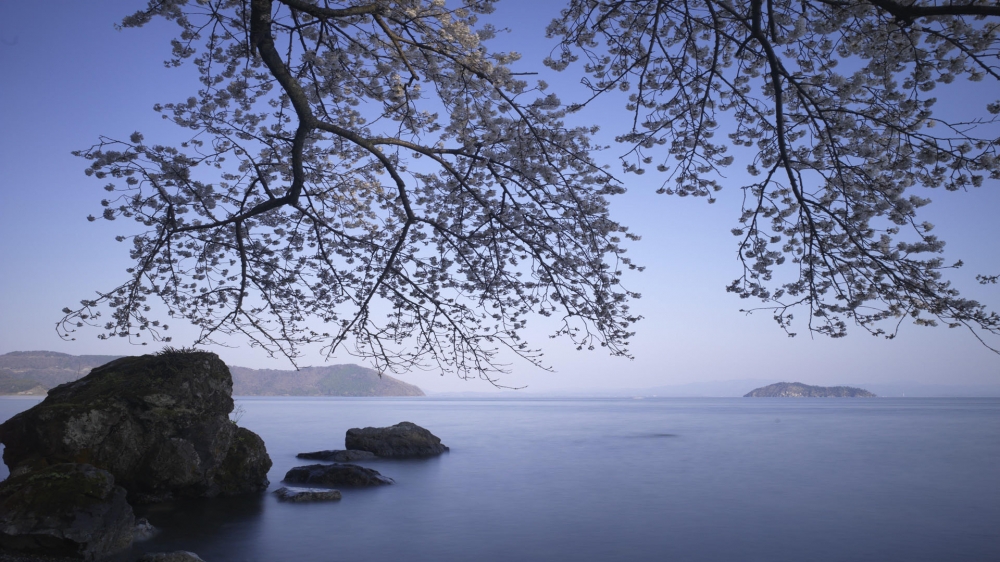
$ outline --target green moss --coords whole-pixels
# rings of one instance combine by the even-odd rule
[[[54,513],[73,508],[83,507],[103,501],[114,483],[110,474],[95,469],[88,471],[81,470],[80,465],[68,464],[58,464],[5,480],[0,491],[0,508],[10,512],[33,513]]]
[[[185,416],[189,416],[195,414],[196,412],[188,408],[160,407],[154,407],[149,409],[150,414],[167,419]]]
[[[241,427],[237,427],[225,459],[215,477],[215,481],[223,495],[230,495],[265,490],[268,484],[267,473],[272,465],[271,459],[267,454],[263,440],[253,432]]]
[[[224,364],[212,353],[199,351],[191,352],[174,351],[167,353],[121,358],[95,369],[87,376],[74,383],[71,397],[59,387],[50,392],[50,399],[69,400],[76,404],[99,404],[115,398],[130,398],[136,401],[147,395],[161,393],[165,383],[191,372],[204,372],[203,364],[207,359],[211,365],[209,372],[210,377],[225,380],[228,376],[228,371]]]

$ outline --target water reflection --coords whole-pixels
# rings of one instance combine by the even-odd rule
[[[241,399],[248,411],[241,424],[262,435],[274,464],[269,474],[273,490],[290,468],[311,463],[294,457],[299,452],[343,448],[345,430],[352,427],[385,427],[407,419],[431,430],[452,448],[450,454],[423,460],[358,462],[394,479],[396,484],[370,489],[342,488],[342,501],[307,504],[279,503],[272,493],[247,497],[179,501],[137,509],[164,532],[136,548],[142,551],[191,550],[210,562],[245,561],[295,561],[518,562],[640,560],[813,562],[958,561],[1000,560],[1000,439],[1000,400],[951,399],[852,401],[751,401],[740,399],[557,400],[329,399]]]
[[[184,550],[194,552],[207,560],[253,560],[259,548],[258,540],[266,495],[261,493],[234,497],[214,498],[187,498],[145,506],[135,506],[136,517],[146,517],[158,531],[152,538],[134,544],[133,550],[138,553]]]

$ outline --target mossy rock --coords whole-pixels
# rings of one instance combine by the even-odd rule
[[[189,406],[195,414],[218,413],[226,415],[233,410],[232,391],[232,379],[228,368],[216,354],[202,351],[175,352],[120,358],[92,370],[86,377],[52,388],[46,401],[68,406],[80,406],[89,408],[106,403],[123,401],[137,407],[163,407],[181,404]]]
[[[126,491],[115,484],[114,477],[108,472],[86,464],[65,463],[51,466],[10,478],[0,484],[0,551],[34,555],[57,556],[94,561],[125,550],[131,546],[134,521],[133,511],[126,501]]]
[[[4,461],[15,475],[56,464],[70,462],[92,464],[113,474],[117,483],[128,491],[130,502],[145,503],[180,496],[212,496],[220,492],[215,479],[232,446],[237,429],[228,417],[233,408],[231,375],[227,366],[213,353],[197,351],[170,351],[162,354],[120,358],[94,369],[85,378],[53,388],[41,403],[0,425],[0,442],[5,444]],[[230,468],[226,474],[242,473]]]
[[[390,458],[407,458],[435,456],[450,451],[448,447],[442,444],[439,438],[426,429],[410,422],[405,421],[393,426],[380,428],[368,427],[362,429],[352,428],[347,430],[345,439],[346,449],[368,451],[379,457]]]
[[[272,465],[272,461],[268,455],[263,440],[252,431],[236,426],[233,439],[225,460],[215,476],[215,480],[220,494],[225,495],[234,495],[262,491],[266,490],[269,484],[267,475]]]

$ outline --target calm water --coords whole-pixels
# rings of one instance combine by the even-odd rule
[[[240,423],[263,436],[275,465],[270,474],[273,491],[289,468],[308,463],[295,459],[296,452],[342,448],[347,428],[390,425],[405,420],[427,427],[453,449],[442,457],[421,461],[378,461],[363,463],[397,480],[392,487],[344,491],[340,503],[281,504],[270,494],[249,498],[178,502],[140,511],[164,531],[138,547],[143,551],[192,550],[208,561],[632,561],[822,561],[919,561],[1000,560],[1000,399],[523,399],[519,400],[250,398],[238,400],[246,412]],[[23,399],[0,399],[0,417],[5,418],[36,403]]]

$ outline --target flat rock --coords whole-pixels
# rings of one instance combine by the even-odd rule
[[[342,463],[376,459],[376,455],[372,452],[360,450],[326,450],[307,453],[300,453],[296,455],[298,458],[310,460],[321,460],[332,461]]]
[[[131,547],[135,520],[132,509],[126,501],[126,491],[115,483],[114,477],[108,472],[87,464],[65,463],[45,467],[31,472],[13,476],[0,484],[0,552],[19,555],[63,557],[86,560],[98,560],[123,552]]]
[[[9,551],[0,550],[0,562],[78,562],[82,559],[78,557],[55,556],[51,556],[36,554],[26,554]],[[124,551],[118,554],[100,558],[100,562],[134,562],[128,551]]]
[[[328,465],[320,464],[310,465],[293,468],[286,473],[283,481],[288,483],[333,486],[366,487],[392,484],[394,480],[383,476],[375,470],[350,464],[333,463]]]
[[[280,501],[294,502],[297,503],[304,502],[331,501],[340,500],[342,496],[341,492],[337,490],[302,488],[292,488],[282,487],[274,491]]]
[[[52,388],[44,401],[0,424],[0,440],[5,446],[3,457],[13,476],[57,463],[84,462],[112,473],[116,483],[126,489],[130,503],[149,503],[177,496],[210,496],[262,491],[268,487],[266,475],[271,463],[262,440],[250,431],[236,426],[227,416],[233,410],[232,381],[228,368],[213,352],[167,350],[158,354],[120,358],[92,370],[86,377]]]
[[[381,428],[367,427],[362,429],[356,428],[349,429],[346,433],[345,445],[348,450],[355,450],[368,451],[379,457],[392,458],[402,458],[425,457],[438,455],[449,450],[447,446],[441,444],[441,440],[429,431],[411,422],[402,422],[393,426]]]
[[[139,558],[136,562],[206,562],[195,553],[187,551],[175,551],[168,553],[148,553]]]

